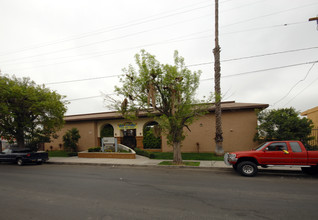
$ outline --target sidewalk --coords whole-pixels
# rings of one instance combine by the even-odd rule
[[[150,166],[157,167],[159,163],[163,161],[168,161],[165,160],[150,159],[144,156],[136,155],[136,159],[123,159],[101,158],[89,158],[67,157],[51,157],[47,163],[54,164],[59,164],[82,165],[98,165],[119,166],[143,166],[145,167]],[[227,165],[222,161],[195,161],[200,163],[200,167],[192,167],[195,168],[207,168],[232,169],[232,167]],[[287,166],[285,167],[272,167],[266,168],[266,170],[274,170],[299,171],[302,169]],[[259,167],[259,169],[265,169],[263,168]],[[183,167],[189,167],[188,165]],[[180,167],[178,166],[172,166],[175,167]],[[159,167],[164,167],[163,165]]]
[[[159,163],[166,160],[149,159],[149,158],[143,156],[137,155],[136,154],[136,159],[123,159],[101,158],[89,158],[67,157],[50,157],[48,162],[46,163],[55,164],[63,164],[84,165],[116,165],[137,166],[158,166]],[[221,168],[232,168],[230,167],[225,165],[223,161],[198,161],[196,162],[200,162],[200,168],[210,168],[214,167]]]

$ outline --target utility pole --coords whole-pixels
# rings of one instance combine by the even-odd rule
[[[219,16],[218,9],[219,1],[215,0],[215,48],[213,49],[214,59],[214,74],[215,86],[214,84],[215,92],[215,121],[216,125],[215,138],[214,137],[216,146],[215,151],[216,155],[220,155],[224,154],[224,151],[222,146],[223,142],[222,122],[221,115],[221,92],[220,81],[221,75],[220,70],[221,72],[220,59],[220,50],[219,41],[218,34],[219,36],[218,21]]]

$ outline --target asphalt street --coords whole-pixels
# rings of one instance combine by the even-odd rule
[[[0,219],[237,219],[316,219],[317,215],[318,200],[317,177],[306,176],[300,172],[289,172],[279,173],[274,171],[264,172],[256,177],[250,178],[239,176],[231,169],[207,169],[142,167],[69,165],[44,164],[40,166],[28,165],[20,167],[13,164],[0,164]]]

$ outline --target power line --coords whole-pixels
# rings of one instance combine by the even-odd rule
[[[83,100],[88,99],[99,98],[105,96],[118,95],[115,93],[111,93],[113,94],[106,94],[95,96],[85,97],[72,99],[64,100],[69,102]]]
[[[285,68],[293,67],[303,65],[313,64],[307,73],[304,79],[301,80],[297,82],[287,94],[281,99],[275,103],[274,103],[273,107],[276,104],[288,95],[295,86],[302,81],[304,81],[307,77],[309,74],[311,70],[318,61],[313,61],[309,62],[294,64],[283,66],[271,68],[258,70],[245,72],[229,75],[224,76],[220,76],[223,78],[227,78],[240,76],[255,73],[262,72],[280,69]],[[69,101],[74,101],[86,99],[95,98],[101,97],[102,95],[98,96],[96,96],[86,97],[74,99],[66,100]],[[203,79],[199,81],[206,81],[215,79],[213,78],[206,78],[208,79]],[[307,88],[314,82],[318,80],[318,78],[312,82]],[[107,94],[110,95],[115,95],[114,93],[112,94]],[[99,77],[102,78],[108,78],[106,77]],[[57,83],[50,83],[53,84],[59,84]],[[65,82],[59,82],[62,83],[67,83]],[[287,105],[291,100],[286,104]],[[300,93],[296,95],[298,96]],[[114,76],[109,76],[112,77]],[[294,99],[296,96],[293,98]],[[70,82],[69,80],[68,82]],[[302,90],[301,92],[303,92]]]
[[[31,69],[40,67],[44,67],[52,65],[64,64],[65,63],[74,62],[80,60],[93,58],[94,57],[103,56],[120,52],[133,49],[138,49],[151,46],[168,43],[173,43],[183,41],[193,40],[207,38],[213,35],[208,35],[206,36],[193,38],[185,39],[180,39],[182,38],[186,37],[186,36],[180,37],[179,37],[162,42],[160,42],[129,48],[115,50],[109,51],[105,54],[105,51],[98,52],[96,53],[84,54],[84,56],[91,55],[90,57],[85,57],[73,60],[60,62],[58,63],[54,63],[43,65],[28,68],[26,69]],[[295,22],[297,23],[293,23],[278,25],[263,27],[233,32],[227,33],[224,34],[230,34],[239,33],[247,31],[266,29],[276,27],[284,27],[297,24],[306,23],[308,22]],[[6,65],[13,65],[26,63],[31,64],[29,63],[44,62],[42,61],[32,61],[34,62],[28,61],[30,62],[27,61],[23,62],[16,62]],[[76,56],[58,57],[54,60],[59,59],[70,58],[75,57],[82,56],[80,55],[74,55]],[[187,36],[189,36],[206,32],[210,32],[211,28],[206,31],[196,32],[191,34]],[[29,58],[31,57],[27,57],[25,58]],[[211,63],[207,63],[205,64],[209,64]]]
[[[238,31],[228,32],[223,33],[220,35],[228,35],[240,33],[253,31],[257,30],[261,30],[273,28],[283,27],[287,27],[287,26],[303,24],[308,23],[307,21],[302,21],[302,22],[286,23],[277,25],[267,26],[255,28],[247,29]]]
[[[93,54],[89,57],[85,57],[73,60],[68,61],[64,61],[56,63],[53,63],[36,66],[25,68],[23,68],[23,70],[30,69],[39,68],[54,65],[62,64],[66,63],[73,62],[80,60],[88,59],[96,57],[114,54],[129,50],[138,49],[139,49],[156,45],[164,44],[169,43],[173,43],[183,41],[191,40],[194,38],[186,39],[181,39],[185,37],[176,37],[178,38],[173,38],[168,40],[159,42],[146,44],[128,48],[114,50],[106,52],[102,52],[100,55],[101,52],[95,53],[95,55]],[[199,33],[193,33],[188,35],[186,36],[189,36],[194,35]],[[203,33],[207,31],[204,31],[200,33]],[[197,39],[196,37],[195,39]]]
[[[49,83],[45,83],[45,85],[61,84],[70,83],[76,82],[87,81],[101,79],[116,77],[117,75],[117,77],[122,75],[124,74],[120,74],[116,75],[106,76],[101,77],[89,78],[74,80],[65,81],[53,82]]]
[[[209,4],[191,9],[185,11],[177,12],[170,14],[162,16],[160,15],[165,14],[172,12],[172,10],[170,11],[151,16],[146,19],[145,18],[136,20],[129,23],[114,26],[105,28],[103,28],[90,32],[78,35],[73,37],[60,40],[52,42],[42,44],[42,45],[35,46],[23,49],[22,49],[18,51],[9,52],[5,54],[0,54],[0,56],[5,56],[5,55],[18,53],[29,50],[45,47],[60,43],[66,42],[68,41],[75,40],[87,37],[94,35],[101,34],[109,32],[123,29],[142,24],[151,22],[173,16],[186,13],[205,8],[208,6],[214,5],[210,3],[211,4]],[[208,2],[211,2],[209,1],[205,1],[200,3],[192,4],[188,6],[177,9],[176,11],[196,5]]]
[[[60,50],[57,50],[40,54],[38,54],[31,56],[19,58],[17,59],[25,59],[40,56],[46,55],[54,53],[58,53],[63,51],[76,49],[102,43],[107,42],[113,40],[120,39],[118,38],[112,38],[114,39],[110,39],[94,42],[87,44],[75,47],[68,48]],[[281,11],[274,13],[269,14],[257,17],[234,23],[223,26],[222,27],[222,28],[230,26],[241,23],[243,23],[260,18],[269,16],[281,13],[292,10],[313,5],[318,3],[314,3],[312,4],[311,4],[296,8],[293,8]],[[204,8],[207,6],[204,6],[200,7],[177,13],[171,14],[173,15],[163,16],[164,17],[170,17],[170,16],[182,13],[184,13],[195,10]],[[143,33],[148,31],[143,31],[132,34],[133,35]],[[123,38],[131,36],[130,34],[126,35],[119,38]],[[5,60],[1,62],[8,62],[13,60]],[[125,27],[129,27],[132,25],[125,25]],[[145,21],[148,22],[149,22],[153,20],[154,19],[150,19],[150,21]],[[208,6],[211,5],[213,4],[209,4]],[[156,20],[160,18],[155,19]]]
[[[317,81],[318,81],[318,78],[317,78],[314,80],[307,86],[298,93],[287,102],[284,106],[284,107],[290,103],[292,101],[299,95],[307,89],[313,84]]]
[[[280,69],[292,67],[298,66],[311,64],[316,63],[318,62],[318,61],[309,61],[311,62],[307,62],[294,64],[282,66],[270,68],[257,70],[244,72],[235,74],[228,75],[224,75],[220,77],[223,78],[227,78],[246,75],[253,73],[257,73],[262,72],[275,70]],[[215,78],[207,78],[205,79],[199,81],[205,81],[212,80]]]
[[[314,47],[303,48],[290,50],[275,52],[263,54],[256,55],[250,56],[241,57],[237,58],[233,58],[229,59],[221,60],[221,62],[227,62],[240,60],[247,59],[262,57],[267,56],[276,55],[280,54],[296,52],[301,51],[309,50],[314,49],[318,49],[318,46],[314,46]],[[205,65],[209,65],[215,63],[213,62],[205,62],[203,63],[187,65],[187,67],[196,66]]]
[[[264,15],[248,19],[240,21],[230,24],[222,26],[222,28],[225,28],[235,25],[247,22],[259,19],[260,18],[268,17],[270,16],[279,14],[294,10],[300,10],[298,9],[302,8],[318,4],[318,2],[314,3],[313,3],[305,5],[292,8],[287,9],[285,10],[272,13],[271,13]]]
[[[298,81],[298,82],[293,85],[287,93],[287,94],[282,97],[282,98],[275,102],[272,106],[274,106],[281,101],[286,98],[295,87],[301,82],[305,80],[308,76],[310,72],[316,63],[315,61],[307,72],[306,76],[302,79]]]
[[[88,32],[71,37],[41,44],[28,47],[15,51],[8,52],[0,55],[1,56],[23,52],[29,50],[36,49],[53,45],[65,42],[79,39],[88,37],[113,31],[118,30],[137,25],[164,18],[169,17],[176,15],[185,13],[204,8],[213,4],[209,4],[201,7],[199,7],[185,11],[177,13],[174,13],[166,16],[162,16],[157,18],[151,19],[150,20],[148,16],[146,20],[143,20],[146,18],[136,20],[131,22],[127,24],[123,24],[114,26],[101,28],[90,32]],[[172,11],[176,11],[190,7],[194,5],[198,5],[204,3],[211,2],[209,1],[205,1],[189,5],[178,9],[165,12],[156,14],[150,17],[155,17],[172,12]],[[260,2],[260,1],[249,4],[246,4],[238,7],[223,11],[224,12],[231,11],[240,8],[252,5],[257,3]],[[219,2],[221,3],[225,3],[234,0],[229,0],[227,1]]]

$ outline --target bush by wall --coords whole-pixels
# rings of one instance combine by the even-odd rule
[[[147,130],[145,128],[144,132],[143,145],[145,149],[160,149],[161,147],[161,139],[160,137],[156,137],[151,129]]]
[[[150,152],[148,152],[138,148],[135,148],[134,151],[135,151],[137,155],[139,155],[147,157],[151,159],[154,159],[155,158],[155,154]]]
[[[101,152],[101,147],[91,147],[93,148],[89,148],[88,151],[89,152]]]

